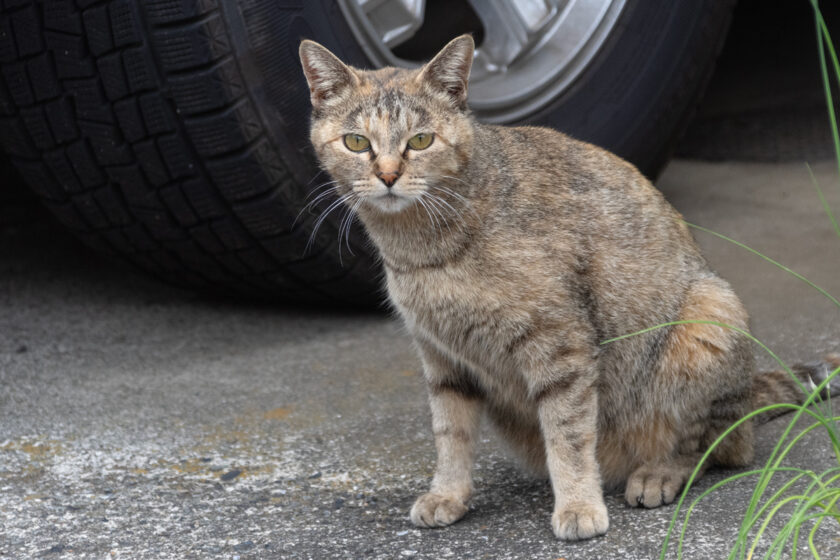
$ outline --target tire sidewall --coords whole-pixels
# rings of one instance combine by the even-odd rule
[[[712,69],[715,57],[721,46],[731,12],[731,3],[713,0],[674,2],[670,0],[647,0],[643,2],[628,2],[606,43],[570,89],[541,110],[524,119],[521,123],[553,127],[579,139],[601,146],[632,162],[650,176],[655,176],[664,164],[675,140],[684,127],[691,109]]]

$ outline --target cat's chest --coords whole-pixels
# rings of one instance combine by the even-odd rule
[[[505,349],[507,343],[529,328],[531,317],[526,304],[496,279],[465,274],[456,268],[402,274],[387,273],[387,284],[390,297],[413,335],[425,338],[458,359],[487,368],[506,360]]]

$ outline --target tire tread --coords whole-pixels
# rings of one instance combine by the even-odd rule
[[[350,288],[354,297],[368,289],[370,274],[334,266],[337,241],[320,234],[318,255],[300,256],[312,220],[290,231],[298,200],[287,195],[295,182],[271,141],[246,86],[228,34],[223,12],[215,0],[18,0],[5,3],[0,13],[0,106],[4,128],[2,144],[30,185],[55,215],[92,247],[124,257],[145,270],[170,281],[263,297],[289,297],[346,303],[345,292]]]

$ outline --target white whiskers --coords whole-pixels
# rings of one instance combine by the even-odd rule
[[[350,244],[350,230],[355,217],[357,209],[364,199],[357,196],[355,202],[348,206],[347,209],[340,222],[338,232],[338,248],[340,265],[343,266],[342,251],[342,238],[351,256],[355,256]]]
[[[304,249],[304,255],[308,253],[314,243],[315,237],[320,227],[330,214],[337,208],[355,198],[359,195],[351,191],[339,197],[335,200],[321,213],[316,221],[306,245]]]
[[[442,228],[441,223],[438,218],[439,214],[434,209],[431,202],[431,197],[427,197],[428,192],[421,191],[415,199],[421,206],[424,210],[429,218],[430,222],[433,226],[438,234],[442,234]]]
[[[449,233],[459,229],[463,230],[467,223],[464,215],[464,211],[476,214],[470,200],[446,185],[416,177],[404,184],[407,190],[400,193],[414,200],[422,210],[436,236],[444,236],[444,230]],[[355,256],[350,240],[350,232],[361,204],[367,199],[365,194],[352,190],[336,197],[342,184],[335,179],[321,184],[311,190],[305,199],[310,199],[298,213],[291,227],[295,227],[305,212],[310,211],[325,201],[329,201],[324,210],[318,213],[304,249],[304,255],[308,254],[315,244],[315,239],[321,227],[338,208],[345,206],[345,211],[339,216],[337,234],[339,263],[343,266],[343,245],[347,248],[350,255]],[[350,181],[349,186],[363,186],[370,182],[366,180]],[[456,177],[442,175],[440,179],[448,179],[461,182],[469,187],[468,183]],[[335,196],[334,200],[329,199]]]
[[[303,206],[293,221],[292,228],[293,229],[303,214],[310,209],[326,198],[335,193],[338,187],[338,181],[332,180],[315,187],[306,197],[305,200],[309,198],[319,190],[323,190],[316,197]]]

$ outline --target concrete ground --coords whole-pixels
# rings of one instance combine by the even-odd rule
[[[490,431],[485,433],[476,468],[477,493],[466,519],[444,530],[417,530],[406,519],[411,502],[428,485],[435,456],[419,362],[398,322],[380,313],[334,313],[212,301],[160,285],[90,253],[39,214],[0,228],[0,558],[151,558],[429,558],[640,559],[658,556],[674,506],[647,511],[627,507],[619,496],[607,496],[612,525],[606,536],[582,543],[557,542],[549,527],[552,499],[548,483],[524,476]],[[745,242],[793,268],[833,294],[840,295],[840,246],[802,164],[710,164],[674,161],[658,185],[688,219]],[[755,334],[787,361],[807,360],[840,347],[840,311],[808,286],[727,242],[699,232],[697,236],[714,267],[733,284],[752,314]],[[751,491],[749,480],[726,488],[699,502],[685,542],[685,558],[722,558],[729,550]],[[837,463],[824,436],[815,434],[798,445],[788,463],[821,471]],[[828,161],[813,168],[836,210],[840,210],[837,169]],[[777,420],[759,429],[758,462],[765,460],[787,421]],[[815,542],[824,559],[840,555],[837,526],[826,523]],[[691,493],[691,498],[732,472],[713,471]],[[755,349],[763,367],[771,361]]]

